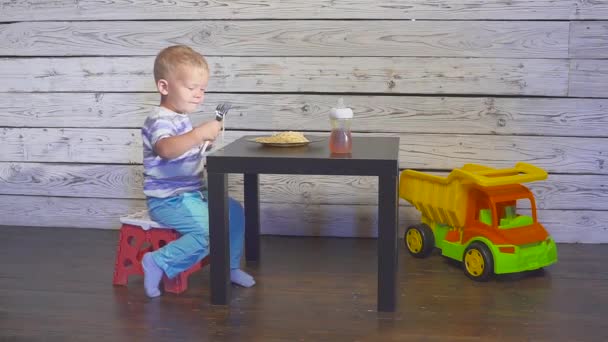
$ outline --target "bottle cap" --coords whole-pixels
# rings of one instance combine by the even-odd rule
[[[344,103],[343,98],[339,98],[336,108],[332,108],[330,112],[330,117],[334,119],[349,119],[353,118],[353,112],[351,108],[349,108],[345,107]]]

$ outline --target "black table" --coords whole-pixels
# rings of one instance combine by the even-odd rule
[[[317,137],[308,137],[315,142],[306,146],[285,148],[263,146],[251,141],[253,136],[245,136],[207,156],[211,266],[211,303],[217,305],[227,305],[230,298],[228,220],[227,173],[244,173],[244,206],[246,219],[245,236],[245,255],[247,261],[258,261],[260,254],[259,174],[295,174],[379,176],[378,213],[378,311],[395,311],[396,303],[398,198],[397,192],[398,180],[398,161],[399,137],[353,137],[353,149],[350,155],[330,155],[327,138]]]

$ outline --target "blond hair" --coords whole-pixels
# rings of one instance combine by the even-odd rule
[[[155,60],[154,65],[154,77],[156,82],[161,79],[165,79],[179,68],[182,67],[196,67],[201,68],[208,73],[209,69],[206,59],[202,55],[186,45],[174,45],[166,48],[160,51]]]

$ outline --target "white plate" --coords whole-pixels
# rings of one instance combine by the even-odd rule
[[[248,140],[248,141],[260,144],[264,146],[275,147],[296,147],[309,145],[309,144],[325,140],[326,138],[322,137],[308,138],[307,136],[308,142],[286,143],[279,143],[273,142],[275,143],[262,142],[256,141],[255,138],[251,139]]]

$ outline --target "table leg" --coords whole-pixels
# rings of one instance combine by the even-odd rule
[[[379,176],[379,183],[378,222],[378,311],[384,311],[393,312],[396,308],[396,281],[398,258],[397,230],[398,220],[397,171],[395,175],[385,176]]]
[[[229,234],[228,223],[229,219],[228,210],[227,181],[227,175],[222,173],[208,173],[209,216],[210,244],[211,267],[210,272],[211,294],[211,303],[217,305],[227,305],[230,298],[229,259]]]
[[[246,223],[245,224],[245,252],[247,261],[259,261],[260,241],[260,215],[259,192],[259,174],[244,174],[244,206]]]

